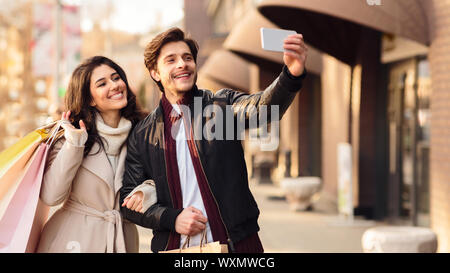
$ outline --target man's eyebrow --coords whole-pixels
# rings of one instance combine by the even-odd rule
[[[178,54],[172,53],[174,54],[170,54],[168,55],[163,57],[163,59],[165,59],[176,56]],[[186,52],[182,54],[183,57],[187,55],[192,56],[192,54],[190,52]]]
[[[163,59],[165,59],[175,56],[175,54],[171,54],[164,56]]]

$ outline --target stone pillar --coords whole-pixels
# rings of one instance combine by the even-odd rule
[[[321,198],[332,204],[337,208],[337,147],[338,143],[348,141],[348,110],[351,70],[349,66],[328,55],[324,54],[323,63],[323,71],[321,76],[322,92],[322,181]]]
[[[375,212],[377,196],[384,193],[377,191],[377,187],[381,182],[386,180],[383,163],[385,162],[385,156],[381,147],[385,147],[382,141],[384,138],[384,129],[380,128],[378,120],[384,120],[386,108],[385,104],[386,98],[386,91],[382,92],[379,88],[380,70],[381,34],[373,30],[367,29],[362,29],[357,54],[357,62],[362,68],[361,80],[360,103],[359,140],[359,180],[359,185],[358,206],[355,210],[355,214],[362,215],[372,219],[376,216]]]
[[[431,44],[429,52],[429,58],[431,73],[432,84],[431,107],[430,180],[430,208],[431,228],[437,233],[438,241],[438,252],[450,252],[450,145],[450,53],[449,49],[450,35],[450,0],[432,0],[424,1],[427,10],[430,40]]]

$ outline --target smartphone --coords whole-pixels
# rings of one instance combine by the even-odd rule
[[[262,48],[265,50],[272,51],[283,52],[285,51],[283,47],[284,41],[285,38],[290,35],[295,34],[296,34],[296,32],[291,30],[277,29],[267,28],[261,28],[260,27]]]

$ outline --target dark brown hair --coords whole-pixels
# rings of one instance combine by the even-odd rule
[[[65,97],[65,103],[66,111],[71,110],[70,122],[77,128],[79,128],[79,121],[82,119],[86,126],[88,134],[88,139],[85,145],[84,156],[85,156],[89,153],[95,142],[96,142],[103,148],[103,144],[97,130],[95,121],[96,113],[99,111],[94,107],[90,105],[93,99],[90,90],[91,76],[94,69],[104,64],[115,70],[126,84],[127,92],[127,106],[120,110],[120,115],[125,118],[131,121],[134,127],[138,121],[144,118],[146,114],[141,108],[138,103],[135,95],[130,89],[125,72],[121,67],[111,60],[102,56],[95,56],[86,60],[77,67],[72,74]]]
[[[175,27],[157,35],[146,47],[144,53],[144,59],[145,65],[150,74],[151,70],[157,70],[157,61],[160,54],[161,48],[168,43],[181,41],[185,42],[188,46],[190,50],[195,62],[197,61],[198,47],[199,49],[197,42],[186,35],[181,29]],[[164,92],[164,89],[160,81],[156,81],[152,76],[152,78],[157,84],[161,91]]]

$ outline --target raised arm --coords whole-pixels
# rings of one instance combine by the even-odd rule
[[[306,75],[305,65],[307,54],[307,49],[305,45],[301,34],[289,35],[284,44],[285,51],[283,58],[285,64],[279,76],[273,81],[271,85],[261,92],[249,95],[231,90],[223,90],[218,92],[217,96],[227,96],[228,104],[232,105],[234,114],[240,118],[248,119],[251,115],[259,113],[262,106],[268,106],[268,113],[270,116],[270,106],[277,105],[279,108],[279,118],[281,118],[286,111],[298,92],[302,86],[302,82]]]
[[[49,155],[41,189],[40,196],[41,200],[46,204],[52,206],[58,205],[64,201],[70,193],[72,183],[78,170],[82,163],[85,143],[88,137],[84,123],[80,120],[80,129],[76,129],[67,121],[62,124],[62,126],[65,130],[64,135],[64,140],[62,139],[56,142],[52,148]],[[70,116],[70,112],[64,113],[62,119],[65,120]]]

